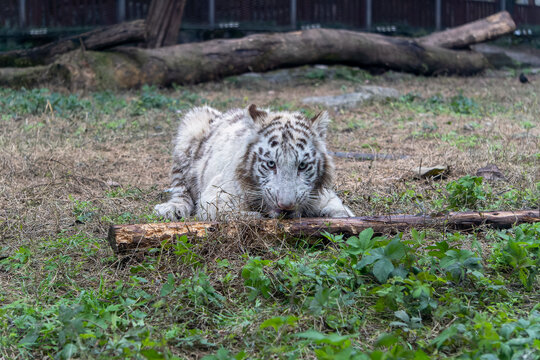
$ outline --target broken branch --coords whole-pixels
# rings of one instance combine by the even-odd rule
[[[371,216],[348,218],[305,218],[281,220],[255,220],[251,222],[242,222],[238,221],[226,223],[214,222],[185,222],[121,225],[114,225],[109,228],[108,240],[114,251],[118,253],[158,246],[164,241],[174,240],[176,237],[185,235],[190,237],[203,238],[213,234],[225,238],[232,238],[243,235],[247,231],[258,235],[288,236],[292,238],[319,236],[324,231],[333,234],[356,235],[365,229],[371,228],[378,233],[393,233],[405,230],[413,227],[418,229],[423,228],[444,227],[467,230],[484,225],[495,228],[507,228],[522,223],[529,223],[540,222],[540,210],[530,210],[479,212],[453,212],[448,214],[436,216],[395,215],[381,216]]]

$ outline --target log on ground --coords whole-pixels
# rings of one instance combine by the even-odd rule
[[[506,11],[475,22],[414,40],[344,30],[316,29],[286,33],[252,35],[241,39],[227,40],[213,40],[205,42],[179,45],[158,49],[149,49],[118,47],[106,52],[87,51],[105,49],[115,45],[146,40],[145,22],[141,20],[96,30],[32,49],[0,53],[0,67],[19,67],[41,65],[50,65],[21,71],[7,68],[0,75],[0,84],[16,87],[25,86],[59,85],[75,90],[127,89],[147,84],[167,86],[173,84],[188,84],[214,80],[251,71],[262,72],[278,68],[320,63],[325,64],[344,64],[368,68],[402,71],[425,75],[455,74],[460,75],[472,75],[482,71],[490,64],[482,54],[468,51],[455,51],[443,48],[462,47],[511,32],[516,26]],[[183,0],[173,0],[179,5]]]
[[[20,50],[16,50],[0,53],[0,67],[29,67],[39,65],[44,65],[53,63],[61,55],[80,48],[82,46],[84,50],[99,50],[109,48],[123,44],[145,41],[145,20],[137,20],[130,22],[126,22],[106,27],[100,28],[84,33],[68,37],[57,41],[33,48]]]
[[[428,46],[437,46],[447,48],[465,48],[472,45],[494,39],[501,36],[512,32],[516,29],[516,25],[511,16],[507,11],[503,11],[479,20],[440,32],[435,32],[431,34],[417,39],[420,44]]]
[[[121,47],[108,52],[82,51],[73,51],[62,56],[52,65],[66,69],[69,75],[62,79],[64,86],[72,90],[128,89],[146,84],[168,86],[175,83],[180,85],[210,81],[247,72],[262,72],[278,68],[314,64],[345,64],[368,68],[380,68],[429,75],[448,74],[471,75],[483,71],[489,64],[482,54],[466,51],[457,51],[421,45],[414,41],[346,30],[312,29],[304,31],[274,34],[258,34],[231,40],[213,40],[205,42],[184,44],[156,49],[146,49],[131,47]],[[34,73],[31,80],[19,79],[22,84],[36,78]],[[0,78],[0,83],[6,83],[5,79]]]
[[[109,228],[108,242],[116,253],[124,253],[131,250],[145,249],[151,247],[159,247],[163,241],[173,241],[176,237],[185,235],[189,237],[202,238],[212,235],[227,238],[245,237],[246,232],[263,235],[270,235],[280,237],[287,236],[291,238],[306,238],[315,237],[320,238],[321,232],[325,231],[332,234],[356,235],[365,229],[371,228],[377,233],[393,233],[405,230],[413,227],[417,229],[439,227],[467,230],[482,226],[488,226],[494,228],[507,228],[522,223],[529,223],[540,222],[540,210],[521,210],[517,211],[471,212],[456,212],[438,216],[393,215],[383,216],[374,216],[347,218],[307,218],[280,220],[271,219],[267,220],[256,220],[249,222],[231,222],[227,223],[211,222],[186,222],[160,223],[125,225],[114,225]]]

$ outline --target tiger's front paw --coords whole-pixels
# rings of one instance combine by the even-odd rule
[[[189,207],[181,203],[176,203],[169,202],[165,203],[159,204],[154,207],[155,214],[163,218],[173,221],[181,220],[183,218],[188,218],[190,214],[190,210]]]
[[[347,206],[343,205],[342,206],[333,208],[329,207],[322,209],[321,214],[322,217],[339,218],[341,218],[354,217],[355,215]]]

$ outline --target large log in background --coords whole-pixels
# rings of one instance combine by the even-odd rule
[[[488,226],[494,228],[507,228],[522,223],[529,223],[540,222],[540,209],[538,210],[502,211],[490,212],[455,212],[439,216],[390,215],[386,216],[374,216],[347,218],[305,218],[285,220],[259,220],[248,222],[231,222],[227,223],[211,222],[185,222],[138,224],[130,225],[114,225],[110,227],[108,237],[109,244],[116,253],[124,253],[131,250],[145,249],[151,247],[159,247],[163,241],[173,240],[177,237],[185,235],[196,238],[203,238],[212,234],[224,238],[236,238],[246,233],[294,238],[314,236],[320,238],[321,231],[326,231],[333,234],[356,235],[365,229],[371,228],[377,233],[393,233],[405,230],[413,227],[417,229],[439,227],[467,230],[482,226]]]
[[[425,75],[446,74],[473,75],[484,70],[488,64],[483,55],[468,51],[455,51],[438,47],[422,46],[415,41],[347,30],[312,29],[304,31],[274,34],[258,34],[232,40],[214,40],[198,43],[191,43],[157,49],[127,48],[117,48],[114,52],[74,51],[66,54],[41,72],[44,79],[52,79],[59,72],[58,83],[72,89],[126,89],[148,84],[168,86],[174,83],[182,85],[209,81],[247,72],[262,72],[282,67],[289,67],[310,64],[345,64],[368,68],[381,68]],[[16,74],[22,86],[31,86],[36,79],[36,72],[31,68],[12,68],[0,73],[0,85],[11,85],[5,79]],[[26,70],[32,71],[29,77],[25,78]]]
[[[345,64],[368,68],[379,68],[428,75],[450,74],[471,75],[483,71],[488,65],[487,59],[480,53],[444,49],[444,46],[455,46],[446,40],[449,36],[440,36],[436,33],[419,40],[399,38],[344,30],[312,29],[311,30],[273,34],[260,34],[232,40],[217,40],[172,46],[159,49],[149,49],[122,47],[107,51],[72,51],[61,56],[48,66],[24,69],[14,68],[0,69],[0,85],[20,87],[48,84],[64,86],[72,90],[126,89],[148,84],[167,86],[173,84],[188,84],[213,80],[250,71],[262,72],[282,67],[289,67],[310,64]],[[501,13],[483,21],[484,26],[463,26],[455,29],[451,36],[471,43],[496,37],[512,31],[515,25],[508,13]],[[73,39],[64,44],[69,48],[77,44]],[[86,50],[92,47],[85,45]]]
[[[113,47],[119,45],[140,42],[144,42],[146,29],[144,20],[138,20],[130,22],[126,22],[111,26],[101,28],[84,33],[72,36],[44,45],[28,49],[16,50],[0,53],[0,67],[26,67],[50,64],[59,58],[59,56],[82,47],[86,50],[99,50]]]

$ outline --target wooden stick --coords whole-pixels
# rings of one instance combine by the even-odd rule
[[[361,160],[369,161],[374,160],[389,160],[406,159],[410,157],[406,155],[379,154],[381,153],[362,153],[352,152],[328,151],[328,154],[338,158],[343,158]]]
[[[333,234],[356,235],[367,228],[371,228],[378,233],[393,233],[405,230],[409,228],[427,228],[440,226],[465,230],[469,230],[479,226],[485,225],[495,228],[508,228],[517,224],[540,222],[540,209],[531,210],[481,212],[452,212],[444,215],[428,216],[403,215],[371,216],[348,218],[305,218],[281,220],[270,219],[266,220],[255,220],[251,222],[189,222],[159,223],[124,225],[112,225],[109,230],[108,241],[115,252],[122,253],[128,251],[160,246],[161,242],[165,240],[172,240],[179,236],[185,235],[197,238],[203,238],[212,234],[226,238],[241,236],[246,231],[259,235],[289,236],[294,238],[315,236],[320,237],[321,232],[326,231]]]

